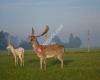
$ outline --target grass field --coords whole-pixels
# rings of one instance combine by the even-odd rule
[[[76,51],[71,51],[71,49],[67,52],[65,52],[64,61],[64,69],[60,69],[60,62],[58,60],[54,59],[48,59],[47,62],[47,70],[45,71],[39,69],[39,60],[34,53],[30,51],[26,51],[25,54],[25,65],[24,67],[20,67],[18,64],[15,68],[14,64],[14,60],[11,54],[10,56],[7,55],[7,51],[1,52],[0,53],[0,80],[100,80],[100,53],[99,48],[97,52],[96,50],[89,52],[91,53],[88,53],[85,51],[80,50]]]

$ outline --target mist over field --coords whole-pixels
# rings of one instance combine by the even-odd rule
[[[82,41],[82,46],[80,47],[86,47],[87,45],[87,31],[90,30],[91,46],[92,47],[100,47],[100,10],[100,1],[98,0],[8,0],[0,0],[0,31],[2,30],[16,36],[18,36],[19,39],[26,39],[31,33],[31,28],[33,27],[35,28],[35,32],[36,34],[40,34],[45,24],[48,24],[50,28],[50,30],[48,34],[50,35],[54,32],[55,32],[57,28],[61,25],[63,25],[64,26],[62,30],[57,34],[63,42],[68,42],[69,37],[72,32],[74,36],[79,36]],[[42,40],[41,38],[40,41]]]

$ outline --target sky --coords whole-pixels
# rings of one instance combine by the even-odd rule
[[[100,47],[100,10],[100,0],[0,0],[0,30],[3,30],[8,32],[14,35],[17,35],[20,39],[24,39],[28,36],[29,36],[31,32],[31,28],[34,27],[35,29],[36,34],[38,34],[42,31],[45,24],[48,24],[50,28],[49,34],[51,34],[61,25],[63,25],[64,26],[62,30],[58,33],[58,36],[60,36],[61,40],[65,42],[68,41],[69,35],[71,33],[72,33],[76,36],[79,36],[81,39],[83,44],[81,45],[84,47],[88,46],[87,45],[87,32],[89,29],[91,36],[90,34],[91,40],[91,46],[94,47]]]

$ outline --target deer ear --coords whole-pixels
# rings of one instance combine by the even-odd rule
[[[10,42],[12,41],[8,40],[8,44],[12,43]]]
[[[47,33],[49,30],[49,29],[48,25],[45,25],[45,27],[41,35],[36,36],[36,37],[40,37]]]
[[[10,40],[9,44],[13,45],[12,41]]]

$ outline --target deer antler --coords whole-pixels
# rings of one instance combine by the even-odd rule
[[[47,33],[49,29],[48,25],[46,25],[44,30],[43,31],[41,35],[36,36],[36,37],[40,37]]]
[[[13,45],[12,41],[10,40],[7,42],[12,45]]]
[[[34,35],[34,28],[32,26],[32,35]]]

